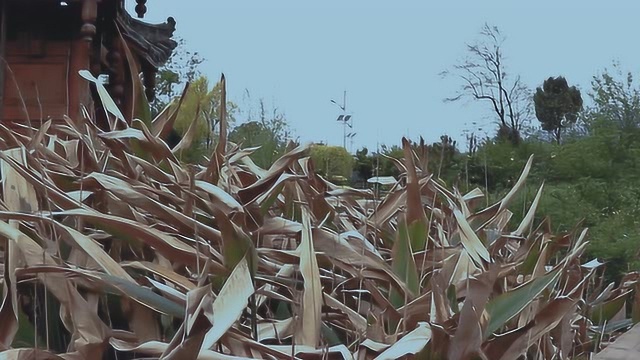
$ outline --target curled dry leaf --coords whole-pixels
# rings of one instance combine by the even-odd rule
[[[418,327],[400,339],[400,340],[376,357],[375,360],[388,360],[397,359],[409,354],[414,355],[422,351],[431,339],[432,335],[431,329],[429,323],[418,323]]]
[[[202,343],[202,350],[211,350],[215,344],[239,318],[246,307],[248,302],[248,297],[252,295],[254,291],[253,283],[249,269],[249,265],[246,256],[238,263],[213,303],[209,319],[212,324],[212,328],[207,332]]]
[[[316,348],[320,340],[322,296],[322,288],[319,273],[318,265],[313,245],[313,241],[310,217],[305,207],[302,207],[302,225],[301,242],[297,251],[300,257],[300,269],[304,282],[304,289],[302,302],[301,333],[295,338],[300,344]]]

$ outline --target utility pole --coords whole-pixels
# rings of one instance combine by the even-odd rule
[[[343,126],[343,148],[347,151],[347,138],[350,137],[353,142],[353,137],[356,134],[354,133],[347,134],[347,125],[351,130],[353,127],[352,116],[347,114],[346,105],[346,97],[347,93],[345,89],[343,96],[343,100],[342,105],[338,104],[335,100],[331,100],[332,103],[336,105],[342,110],[342,114],[338,116],[337,121],[342,122]]]

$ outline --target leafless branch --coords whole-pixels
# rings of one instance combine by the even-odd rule
[[[490,102],[497,121],[502,127],[506,127],[518,132],[522,126],[522,122],[527,121],[530,116],[530,101],[529,91],[522,83],[520,77],[517,77],[511,82],[505,71],[504,58],[502,51],[502,45],[505,39],[496,26],[485,25],[480,32],[482,40],[473,44],[467,44],[468,57],[459,64],[453,65],[453,71],[446,71],[441,73],[442,76],[456,75],[463,83],[456,95],[445,99],[445,101],[457,101],[465,98]]]

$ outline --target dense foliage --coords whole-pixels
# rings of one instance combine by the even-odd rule
[[[594,77],[590,94],[591,104],[580,113],[576,124],[566,123],[562,144],[558,144],[555,136],[549,137],[544,132],[534,133],[515,145],[498,137],[481,139],[476,146],[465,151],[454,147],[439,165],[442,180],[464,191],[468,191],[477,186],[487,190],[489,200],[503,196],[513,184],[518,174],[530,155],[535,154],[536,160],[529,182],[529,186],[513,204],[514,220],[520,220],[526,211],[525,204],[533,198],[537,187],[544,182],[546,190],[540,202],[541,212],[549,217],[552,228],[557,231],[572,231],[577,223],[590,228],[591,244],[587,253],[607,262],[609,279],[618,280],[627,271],[640,269],[638,254],[640,250],[640,191],[637,184],[640,179],[640,90],[630,73],[625,74],[617,66]],[[432,145],[430,161],[437,164],[440,159],[435,147],[448,143],[444,140]],[[384,169],[381,175],[393,175],[391,171]]]
[[[523,131],[526,122],[518,123],[518,142],[503,134],[503,126],[492,136],[481,138],[472,133],[463,149],[449,136],[442,136],[440,141],[428,145],[429,170],[449,185],[464,191],[479,187],[487,192],[487,201],[505,194],[531,153],[537,158],[530,182],[537,186],[544,181],[547,189],[541,200],[541,206],[550,217],[555,231],[571,231],[578,222],[592,230],[589,254],[607,261],[609,279],[618,281],[625,271],[640,269],[637,255],[640,250],[639,224],[636,220],[639,210],[640,194],[635,185],[640,175],[640,91],[631,73],[623,73],[617,64],[594,77],[588,103],[583,101],[581,92],[561,77],[547,79],[527,101],[520,96],[527,92],[521,83],[518,87],[518,109],[528,109],[534,105],[543,129]],[[311,153],[317,173],[340,183],[362,188],[370,187],[366,180],[375,176],[398,176],[403,172],[397,161],[404,155],[399,145],[382,145],[377,149],[359,148],[352,157],[340,147],[314,146]],[[258,109],[244,109],[228,101],[227,107],[231,117],[238,114],[239,119],[229,134],[230,140],[246,148],[259,147],[251,152],[251,158],[260,167],[267,168],[286,151],[291,135],[287,120],[281,112],[266,110],[264,102],[260,100]],[[199,127],[206,126],[210,131],[201,131],[186,152],[180,153],[180,159],[192,162],[201,162],[214,144],[215,127],[219,120],[215,110],[219,105],[219,84],[210,89],[196,67],[201,61],[196,55],[190,54],[183,65],[181,78],[195,80],[189,92],[206,101],[200,106],[198,100],[186,99],[175,127],[183,135],[199,108],[201,121]],[[492,41],[474,44],[469,50],[497,49],[500,57],[501,39],[488,36],[497,29],[485,27],[482,36]],[[534,186],[527,188],[514,204],[514,219],[522,218],[526,202],[534,196]],[[481,71],[476,66],[468,71]],[[523,122],[526,112],[519,115]]]
[[[229,135],[230,140],[240,145],[245,148],[256,148],[250,156],[255,163],[260,167],[267,168],[273,164],[276,160],[284,154],[287,148],[293,140],[289,126],[284,114],[275,109],[268,111],[263,100],[259,100],[259,107],[258,116],[254,118],[252,111],[244,111],[245,117],[242,122],[233,128]]]
[[[319,144],[311,146],[310,152],[310,156],[315,166],[317,173],[329,179],[339,179],[340,182],[348,182],[352,175],[353,159],[351,155],[341,146],[330,146]]]

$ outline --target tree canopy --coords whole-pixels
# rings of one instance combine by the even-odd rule
[[[217,136],[217,129],[219,122],[219,110],[221,103],[221,87],[219,82],[214,87],[210,87],[208,79],[204,76],[200,76],[190,85],[178,112],[174,127],[179,134],[184,135],[194,121],[196,128],[192,145],[187,153],[186,151],[182,159],[189,162],[198,162],[213,149],[214,144],[214,140]],[[237,109],[237,105],[231,101],[227,101],[226,107],[227,111],[227,122],[232,125],[235,121],[235,116]]]
[[[315,167],[316,172],[329,179],[347,181],[350,179],[352,170],[353,158],[347,151],[347,150],[340,146],[329,146],[321,144],[316,144],[311,147],[310,155]]]
[[[199,54],[188,49],[184,39],[178,39],[178,45],[167,62],[158,72],[156,79],[156,99],[151,104],[152,113],[157,114],[166,106],[170,104],[181,92],[186,84],[194,81],[202,76],[199,66],[205,61]]]
[[[263,168],[269,168],[274,161],[283,155],[291,138],[291,131],[284,114],[279,112],[275,109],[271,112],[267,111],[264,101],[260,99],[259,104],[260,106],[259,119],[255,120],[251,117],[251,112],[246,112],[250,115],[245,121],[234,128],[229,135],[231,141],[241,144],[244,148],[260,147],[252,153],[251,157],[256,164]]]
[[[559,145],[561,138],[562,130],[576,122],[578,117],[578,113],[582,108],[583,102],[580,91],[574,86],[569,87],[568,83],[564,77],[560,76],[555,78],[551,77],[544,81],[542,88],[538,87],[533,98],[535,106],[535,110],[536,116],[540,122],[542,129],[551,133]]]

